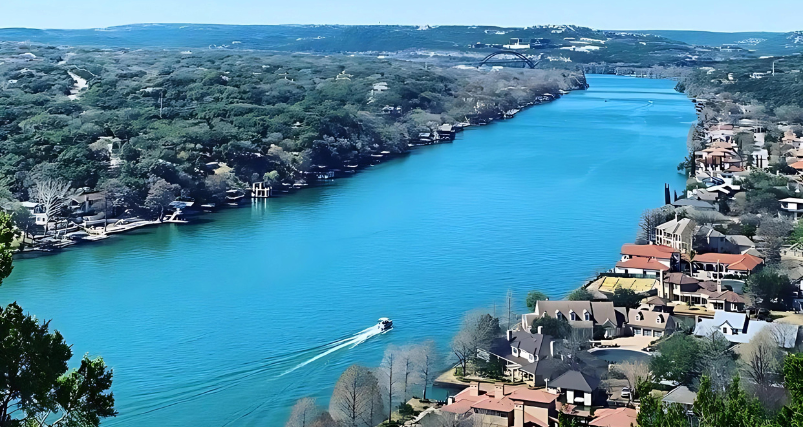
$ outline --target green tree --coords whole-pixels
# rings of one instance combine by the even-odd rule
[[[699,358],[699,345],[693,336],[677,333],[672,335],[658,345],[658,353],[650,360],[650,370],[656,378],[671,381],[676,381],[685,385],[691,384],[695,376],[697,363]]]
[[[639,306],[642,296],[630,289],[620,288],[616,288],[611,299],[615,307],[637,308]]]
[[[528,293],[526,297],[526,304],[529,310],[532,312],[535,310],[536,303],[539,301],[549,300],[548,299],[547,295],[539,291],[533,290]]]
[[[649,393],[645,393],[641,399],[640,406],[636,421],[637,427],[692,427],[683,407],[675,403],[665,406],[659,398]]]
[[[113,393],[109,392],[112,382],[112,374],[101,358],[91,359],[85,355],[79,368],[69,371],[67,363],[73,354],[59,332],[49,330],[49,322],[38,322],[36,318],[25,314],[19,305],[13,303],[0,310],[0,372],[4,373],[0,378],[0,427],[20,427],[24,425],[77,427],[98,426],[102,418],[115,416]]]
[[[567,295],[567,300],[572,301],[590,301],[594,298],[589,291],[585,288],[581,287],[573,291]]]
[[[780,302],[791,297],[794,290],[789,277],[781,272],[776,268],[766,267],[749,276],[744,287],[744,292],[750,295],[751,299],[764,307],[771,307],[774,299]]]
[[[11,247],[11,244],[15,235],[13,224],[11,216],[3,212],[0,212],[0,285],[2,285],[3,280],[10,275],[13,268],[12,262],[13,262]]]
[[[542,334],[549,335],[556,339],[562,339],[566,338],[570,335],[572,328],[566,319],[557,319],[547,316],[542,316],[534,320],[531,327],[531,333],[538,333],[539,327],[541,327]]]

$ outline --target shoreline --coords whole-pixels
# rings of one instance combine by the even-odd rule
[[[399,157],[408,155],[421,148],[455,142],[455,136],[451,139],[441,142],[419,143],[417,144],[410,142],[406,151],[377,158],[372,156],[372,164],[359,164],[354,168],[330,179],[318,179],[301,187],[292,186],[284,190],[279,190],[279,194],[264,198],[245,197],[244,201],[263,200],[290,196],[306,188],[322,187],[335,179],[346,179],[354,176],[358,173],[376,165],[392,161]],[[119,230],[101,232],[102,237],[90,239],[69,240],[69,243],[51,248],[45,248],[25,249],[24,251],[14,250],[13,254],[14,258],[29,259],[47,255],[54,255],[66,249],[73,247],[79,247],[105,240],[112,234],[122,234],[152,225],[177,224],[169,221],[150,220],[134,217],[144,224]],[[584,76],[585,87],[577,87],[554,95],[548,94],[536,95],[535,99],[524,105],[519,105],[512,114],[508,115],[508,112],[500,112],[498,117],[480,121],[459,128],[461,132],[469,128],[478,128],[513,119],[517,114],[530,108],[552,103],[576,90],[587,90],[589,86]],[[210,218],[217,211],[224,209],[237,209],[246,207],[251,204],[242,203],[236,206],[228,205],[223,205],[214,211],[206,211],[202,210],[186,214],[193,218]],[[88,227],[78,226],[78,231],[85,232],[91,236],[93,233],[86,231]],[[552,100],[541,100],[546,95],[551,95]],[[126,220],[123,218],[113,218],[109,220]],[[79,77],[70,72],[71,78]],[[193,224],[192,220],[184,224]]]

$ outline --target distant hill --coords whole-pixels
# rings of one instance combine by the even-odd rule
[[[753,50],[759,55],[787,55],[803,51],[803,31],[785,33],[779,32],[716,32],[673,30],[644,30],[639,32],[659,36],[693,45],[704,46],[738,45],[746,49]]]

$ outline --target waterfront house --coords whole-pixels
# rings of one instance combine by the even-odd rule
[[[615,274],[632,275],[648,277],[660,277],[661,274],[670,270],[666,265],[654,258],[634,257],[625,261],[621,261],[617,262],[614,269]]]
[[[447,405],[442,407],[441,411],[456,414],[471,414],[478,419],[479,425],[486,427],[553,427],[557,425],[557,403],[558,395],[542,390],[533,390],[524,385],[514,386],[509,385],[472,382],[468,387],[457,394],[448,398]]]
[[[688,218],[679,219],[677,218],[666,222],[656,227],[656,243],[659,245],[667,246],[675,249],[682,253],[688,253],[692,250],[694,231],[696,228],[696,224],[692,219]]]
[[[569,370],[552,380],[548,381],[547,390],[555,391],[565,396],[566,404],[579,404],[589,407],[596,403],[597,404],[604,402],[608,397],[603,390],[599,389],[600,379],[596,377],[574,370]]]
[[[102,205],[104,201],[104,195],[100,192],[84,192],[69,198],[67,205],[67,207],[73,215],[87,215],[92,213],[99,209],[99,210],[103,210]]]
[[[479,356],[488,362],[494,358],[503,360],[505,364],[505,374],[514,382],[521,381],[533,386],[545,385],[544,379],[549,377],[554,365],[545,361],[555,357],[555,342],[551,336],[523,331],[517,331],[507,330],[505,338],[496,339],[488,350],[480,349]]]
[[[638,411],[631,408],[624,407],[620,408],[602,408],[595,411],[595,418],[587,425],[597,427],[629,427],[637,425],[636,418],[637,420]]]
[[[46,208],[40,203],[27,201],[25,202],[21,202],[22,206],[30,211],[31,216],[34,218],[34,222],[36,226],[46,227],[48,219],[46,212]]]
[[[610,338],[621,336],[626,333],[627,314],[624,308],[614,307],[613,302],[600,302],[556,300],[554,301],[537,301],[534,313],[522,314],[522,327],[525,331],[530,329],[534,320],[539,317],[548,317],[567,320],[572,327],[583,329],[593,329],[596,325],[605,329],[605,337]]]
[[[780,200],[780,209],[783,215],[796,222],[803,214],[803,199],[799,198],[786,198]]]
[[[749,237],[742,235],[728,235],[725,239],[724,249],[723,253],[740,254],[748,253],[752,255],[760,257],[760,253],[756,250],[756,245]]]
[[[742,311],[744,309],[745,301],[743,297],[731,290],[723,289],[722,284],[718,282],[704,281],[679,273],[673,273],[668,275],[665,281],[669,292],[666,297],[670,301],[685,303],[689,305],[701,306],[711,310],[722,310],[730,312]]]
[[[720,253],[725,251],[726,236],[709,225],[700,226],[695,232],[694,240],[694,248],[696,252],[715,252]]]
[[[692,262],[694,269],[694,277],[703,280],[719,280],[728,276],[734,276],[740,278],[744,278],[759,268],[765,262],[760,258],[748,253],[740,254],[706,253],[696,255]]]
[[[637,336],[654,337],[658,338],[673,333],[677,328],[677,321],[675,317],[667,313],[648,310],[636,309],[631,309],[628,315],[629,320],[628,325],[633,330],[633,335]]]
[[[631,244],[624,244],[621,248],[620,252],[621,256],[620,262],[624,262],[635,258],[650,259],[658,262],[669,268],[666,270],[676,270],[680,263],[680,252],[675,248],[668,246],[652,244],[643,245]]]
[[[800,326],[791,324],[775,323],[750,319],[746,313],[733,313],[717,310],[714,315],[713,319],[701,319],[695,326],[694,334],[699,337],[707,337],[714,333],[721,333],[730,343],[741,344],[748,343],[754,336],[766,328],[771,328],[772,335],[778,341],[778,345],[783,348],[793,348],[800,340]]]

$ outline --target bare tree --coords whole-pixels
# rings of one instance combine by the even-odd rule
[[[757,387],[757,393],[760,397],[762,391],[768,390],[772,383],[777,377],[782,361],[783,354],[779,348],[778,343],[770,330],[763,329],[754,336],[748,343],[741,346],[740,351],[742,370],[747,378]]]
[[[791,348],[796,345],[800,327],[796,325],[784,323],[773,323],[770,327],[771,334],[781,348]]]
[[[642,361],[639,360],[631,362],[629,361],[611,365],[610,370],[619,374],[627,381],[629,389],[633,391],[638,384],[643,381],[648,380],[651,376],[648,364]],[[629,402],[632,401],[633,394],[631,393],[629,397]]]
[[[645,244],[656,240],[655,228],[659,225],[665,222],[670,212],[669,208],[661,207],[663,208],[649,209],[645,210],[642,214],[639,221],[639,229],[636,242],[640,244]]]
[[[415,381],[415,360],[414,347],[410,346],[403,346],[399,348],[398,355],[397,355],[402,392],[402,399],[405,403],[409,397],[408,392],[410,384],[411,386]]]
[[[486,349],[490,346],[494,339],[501,335],[501,330],[499,324],[499,319],[492,316],[486,313],[474,312],[466,315],[464,319],[462,328],[454,338],[452,342],[452,349],[463,369],[463,375],[467,374],[468,364],[476,358],[479,349]]]
[[[388,421],[392,421],[393,400],[399,385],[400,377],[400,372],[399,359],[397,355],[401,351],[398,347],[391,345],[385,351],[384,356],[379,368],[379,373],[380,383],[383,389],[386,394],[388,406]]]
[[[338,423],[333,419],[329,412],[323,412],[313,421],[310,427],[339,427]]]
[[[427,424],[436,427],[476,427],[475,422],[479,417],[473,417],[472,413],[457,414],[443,411],[440,411],[434,416],[431,424]]]
[[[70,197],[75,194],[69,183],[63,181],[58,179],[47,178],[36,182],[33,188],[33,197],[35,201],[43,206],[46,223],[45,226],[45,234],[47,234],[50,220],[60,214],[62,210],[66,205]]]
[[[434,341],[429,340],[415,347],[414,354],[415,364],[417,371],[423,390],[422,398],[426,400],[427,389],[433,382],[435,378],[435,371],[437,364],[437,350]]]
[[[731,348],[731,344],[723,334],[719,330],[715,330],[710,334],[700,340],[700,357],[698,362],[700,370],[703,374],[708,375],[711,380],[712,387],[720,392],[725,392],[726,388],[732,381],[734,373],[736,369]]]
[[[305,397],[298,400],[292,409],[290,417],[288,421],[285,425],[285,427],[311,427],[316,418],[320,415],[321,409],[316,404],[314,399],[309,397]]]
[[[330,413],[333,419],[345,427],[369,427],[376,424],[370,419],[378,392],[378,382],[376,376],[367,368],[353,364],[341,375],[336,384],[330,402]]]
[[[766,257],[767,263],[777,263],[780,259],[780,250],[786,239],[793,229],[793,225],[790,221],[780,218],[762,218],[761,222],[756,233],[764,238],[765,246],[762,252]]]

